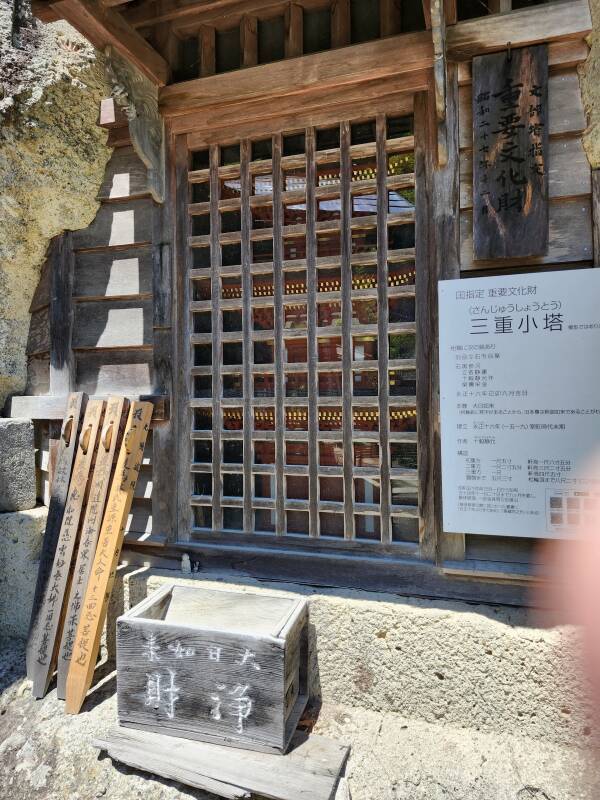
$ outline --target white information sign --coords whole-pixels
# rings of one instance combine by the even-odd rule
[[[528,537],[561,538],[573,535],[578,524],[586,521],[600,498],[600,475],[588,475],[585,468],[600,445],[600,270],[589,269],[444,281],[439,286],[441,427],[444,531]]]

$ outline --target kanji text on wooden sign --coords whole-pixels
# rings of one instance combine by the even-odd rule
[[[548,63],[547,44],[476,57],[473,61],[473,222],[474,257],[478,260],[539,256],[547,253],[548,243]]]

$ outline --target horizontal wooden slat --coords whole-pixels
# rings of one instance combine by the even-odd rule
[[[148,194],[147,171],[146,167],[134,150],[132,146],[116,148],[106,167],[104,179],[97,196],[99,200],[133,198]]]
[[[582,133],[586,127],[586,121],[578,78],[576,69],[549,75],[548,89],[549,121],[549,135],[558,135],[574,133]],[[459,143],[461,148],[471,148],[473,139],[471,85],[459,87]]]
[[[581,137],[550,139],[548,159],[549,183],[549,195],[551,199],[587,196],[591,195],[591,168],[581,141]],[[460,204],[463,209],[472,207],[472,181],[473,163],[471,150],[462,150],[460,156]]]
[[[541,8],[537,6],[466,21],[447,27],[447,51],[449,59],[457,61],[470,60],[474,55],[505,49],[507,42],[511,42],[515,47],[559,40],[582,39],[590,33],[592,28],[591,14],[588,0],[564,0],[546,4]]]
[[[556,263],[591,262],[593,254],[591,198],[573,200],[552,202],[549,206],[549,237],[550,243],[548,252],[545,256],[523,259],[506,259],[501,262],[500,267],[551,264]],[[472,219],[472,212],[466,210],[461,213],[461,270],[471,270],[492,267],[498,268],[500,262],[473,262]]]
[[[153,288],[152,277],[152,254],[150,246],[128,250],[97,252],[80,252],[76,254],[74,276],[74,297],[79,298],[119,297],[152,293]]]
[[[151,351],[138,351],[132,350],[122,351],[116,351],[80,352],[76,354],[76,385],[78,391],[85,391],[89,394],[98,394],[119,393],[131,396],[138,394],[153,394],[153,360]]]
[[[73,245],[75,249],[96,248],[110,246],[121,246],[142,243],[150,243],[152,236],[152,201],[148,199],[140,199],[119,203],[102,203],[94,220],[87,228],[73,232]]]
[[[138,502],[134,499],[131,510],[126,523],[125,532],[127,542],[135,534],[141,534],[152,535],[152,511],[150,503],[142,502]]]
[[[64,396],[41,396],[15,395],[10,399],[8,416],[15,418],[29,418],[33,420],[62,420],[65,414],[68,398]],[[160,422],[169,419],[170,411],[170,398],[165,395],[147,394],[138,394],[130,392],[125,395],[131,400],[144,400],[154,403],[152,422]],[[89,399],[105,398],[109,391],[102,394],[90,394]],[[144,454],[144,464],[149,453],[147,443]]]
[[[149,300],[121,301],[117,300],[108,302],[82,302],[75,305],[73,333],[73,345],[74,349],[113,348],[151,346],[153,341],[153,303]]]

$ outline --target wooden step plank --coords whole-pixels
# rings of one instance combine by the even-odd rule
[[[94,302],[93,301],[77,303],[75,309],[73,332],[73,349],[115,348],[151,346],[153,342],[153,305],[151,300],[116,301]]]
[[[87,403],[64,512],[56,549],[46,588],[41,598],[36,621],[30,632],[27,647],[28,660],[27,675],[32,682],[32,696],[39,699],[45,695],[54,671],[57,655],[57,645],[60,638],[63,615],[70,577],[71,565],[86,494],[88,480],[104,410],[104,400],[92,400]]]
[[[129,250],[96,252],[78,252],[75,257],[74,282],[74,295],[75,299],[112,297],[122,297],[130,295],[142,295],[152,293],[152,252],[150,247],[140,247]]]
[[[56,465],[51,490],[47,520],[42,547],[32,610],[29,637],[38,624],[41,602],[45,594],[53,563],[64,513],[75,452],[79,425],[88,397],[82,393],[71,393],[63,404],[60,419],[64,418],[60,437],[56,444]],[[26,657],[28,674],[33,655],[28,649]]]
[[[130,407],[99,538],[92,568],[93,580],[88,583],[82,607],[82,612],[75,639],[75,645],[67,677],[66,694],[66,713],[79,713],[92,679],[108,605],[113,586],[122,545],[125,525],[130,509],[152,415],[152,403],[133,402]]]
[[[264,753],[217,745],[204,742],[185,740],[156,733],[118,727],[111,730],[106,739],[95,739],[94,746],[106,751],[114,759],[138,768],[210,791],[217,791],[208,787],[208,781],[217,781],[233,792],[246,792],[246,794],[221,794],[225,797],[261,796],[275,800],[331,800],[340,775],[349,753],[349,746],[324,737],[297,732],[293,737],[290,750],[286,755]]]
[[[80,351],[76,353],[76,388],[87,391],[90,395],[101,394],[122,394],[131,398],[141,395],[153,395],[153,355],[151,350],[123,350],[115,349],[98,351]]]
[[[150,199],[139,199],[130,201],[115,203],[103,203],[100,208],[93,222],[86,228],[73,232],[73,246],[75,250],[111,246],[123,246],[137,244],[148,243],[152,242],[152,212],[153,204]]]
[[[108,398],[95,462],[85,514],[81,529],[81,535],[68,599],[65,609],[65,620],[60,645],[58,661],[57,694],[60,700],[65,698],[67,675],[73,649],[74,640],[80,617],[81,608],[92,566],[105,506],[114,458],[120,439],[123,416],[127,403],[124,397],[112,396]]]
[[[116,148],[110,159],[105,171],[104,179],[97,196],[101,200],[111,200],[137,197],[149,194],[146,167],[137,154],[132,146]]]

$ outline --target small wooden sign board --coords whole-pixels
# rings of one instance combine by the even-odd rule
[[[473,225],[474,259],[479,260],[539,256],[547,253],[549,232],[548,201],[548,54],[547,44],[543,44],[474,57],[472,94],[473,112]]]
[[[349,754],[349,746],[322,736],[297,732],[293,738],[290,751],[285,755],[263,753],[226,747],[205,742],[190,741],[152,732],[117,727],[110,731],[107,737],[94,740],[94,746],[107,752],[113,759],[134,767],[232,800],[245,799],[257,796],[279,800],[333,800],[339,779]]]

